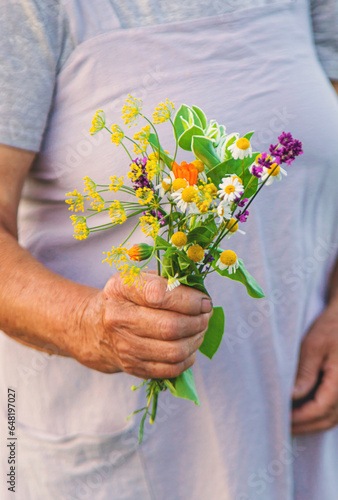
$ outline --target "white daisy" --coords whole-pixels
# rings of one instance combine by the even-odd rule
[[[228,149],[231,153],[234,159],[243,159],[249,156],[251,157],[252,155],[252,148],[249,140],[243,137],[237,139],[234,143],[229,146]]]
[[[217,262],[216,261],[216,266],[218,266],[220,270],[224,270],[227,269],[229,274],[235,273],[238,267],[239,267],[239,263],[235,252],[231,250],[226,250],[221,253],[219,258]]]
[[[263,174],[261,178],[263,182],[265,180],[269,177],[268,181],[267,179],[266,185],[268,185],[272,184],[274,180],[279,181],[282,179],[282,174],[286,176],[287,174],[286,170],[281,167],[281,166],[277,164],[273,164],[269,169],[265,167],[263,167]],[[268,176],[271,172],[271,176],[270,177]]]
[[[173,172],[170,172],[169,176],[164,178],[155,188],[157,190],[159,190],[159,195],[162,199],[168,192],[168,194],[170,193],[172,184],[175,179]]]
[[[226,224],[226,228],[230,229],[229,230],[229,231],[225,237],[227,239],[231,238],[231,236],[237,232],[243,234],[243,235],[247,234],[243,231],[239,229],[239,225],[237,219],[233,218],[231,218]]]
[[[230,219],[231,217],[231,204],[223,200],[223,201],[220,202],[217,208],[217,213],[219,217],[219,221],[217,222],[221,223],[225,220],[223,219]]]
[[[197,191],[196,186],[186,186],[188,187],[178,189],[178,190],[172,193],[171,197],[175,203],[176,203],[178,208],[183,212],[185,212],[190,205],[192,204],[194,199],[198,192]]]
[[[231,202],[235,201],[235,199],[240,197],[243,193],[243,185],[240,179],[235,175],[230,176],[222,178],[222,182],[219,186],[219,190],[218,192],[219,196],[223,201],[227,202]]]
[[[177,278],[178,278],[178,274],[176,273],[174,277],[170,277],[168,278],[167,291],[171,291],[177,287],[180,286],[181,283],[180,282]]]

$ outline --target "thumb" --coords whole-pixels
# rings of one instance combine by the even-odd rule
[[[318,344],[318,342],[313,342],[311,336],[306,336],[301,344],[298,367],[292,395],[292,399],[299,399],[304,397],[313,389],[317,382],[323,363],[325,354]]]

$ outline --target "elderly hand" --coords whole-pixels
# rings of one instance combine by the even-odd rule
[[[315,386],[322,372],[322,379],[315,393],[314,398],[307,401],[298,408],[294,408],[292,412],[292,434],[304,434],[327,430],[338,424],[338,298],[336,297],[327,307],[321,315],[315,320],[302,342],[300,353],[298,371],[295,383],[293,396],[294,402],[301,401]]]
[[[109,279],[103,291],[97,291],[79,313],[77,340],[71,355],[84,365],[102,372],[111,373],[122,371],[143,378],[171,378],[179,375],[194,363],[197,350],[201,344],[212,313],[212,304],[210,298],[198,291],[185,286],[180,286],[169,292],[166,291],[167,280],[154,274],[146,273],[143,289],[125,286],[117,273]]]

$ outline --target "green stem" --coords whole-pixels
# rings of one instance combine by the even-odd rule
[[[174,124],[170,118],[170,124],[171,122],[174,132],[175,140],[176,144],[175,147],[175,151],[174,155],[173,162],[174,163],[176,159],[178,148],[178,141],[177,134]]]
[[[124,246],[129,239],[136,230],[138,227],[140,223],[141,222],[138,222],[129,235],[123,242],[121,245],[122,246]]]
[[[121,140],[120,143],[123,147],[131,160],[132,162],[133,160],[133,159],[130,154],[128,150],[124,144],[123,145],[123,140]],[[106,126],[105,127],[105,128],[112,136],[113,132]],[[128,137],[125,138],[129,139]]]

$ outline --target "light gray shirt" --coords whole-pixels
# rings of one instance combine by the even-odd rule
[[[56,76],[74,49],[82,40],[75,40],[70,29],[72,20],[68,18],[66,5],[70,0],[4,0],[0,6],[0,106],[0,143],[39,152],[44,132],[52,104]],[[185,0],[170,0],[109,0],[122,29],[176,22],[224,14],[254,6],[276,3],[276,0]],[[319,58],[329,78],[338,80],[338,0],[312,0],[311,7],[315,42]]]

